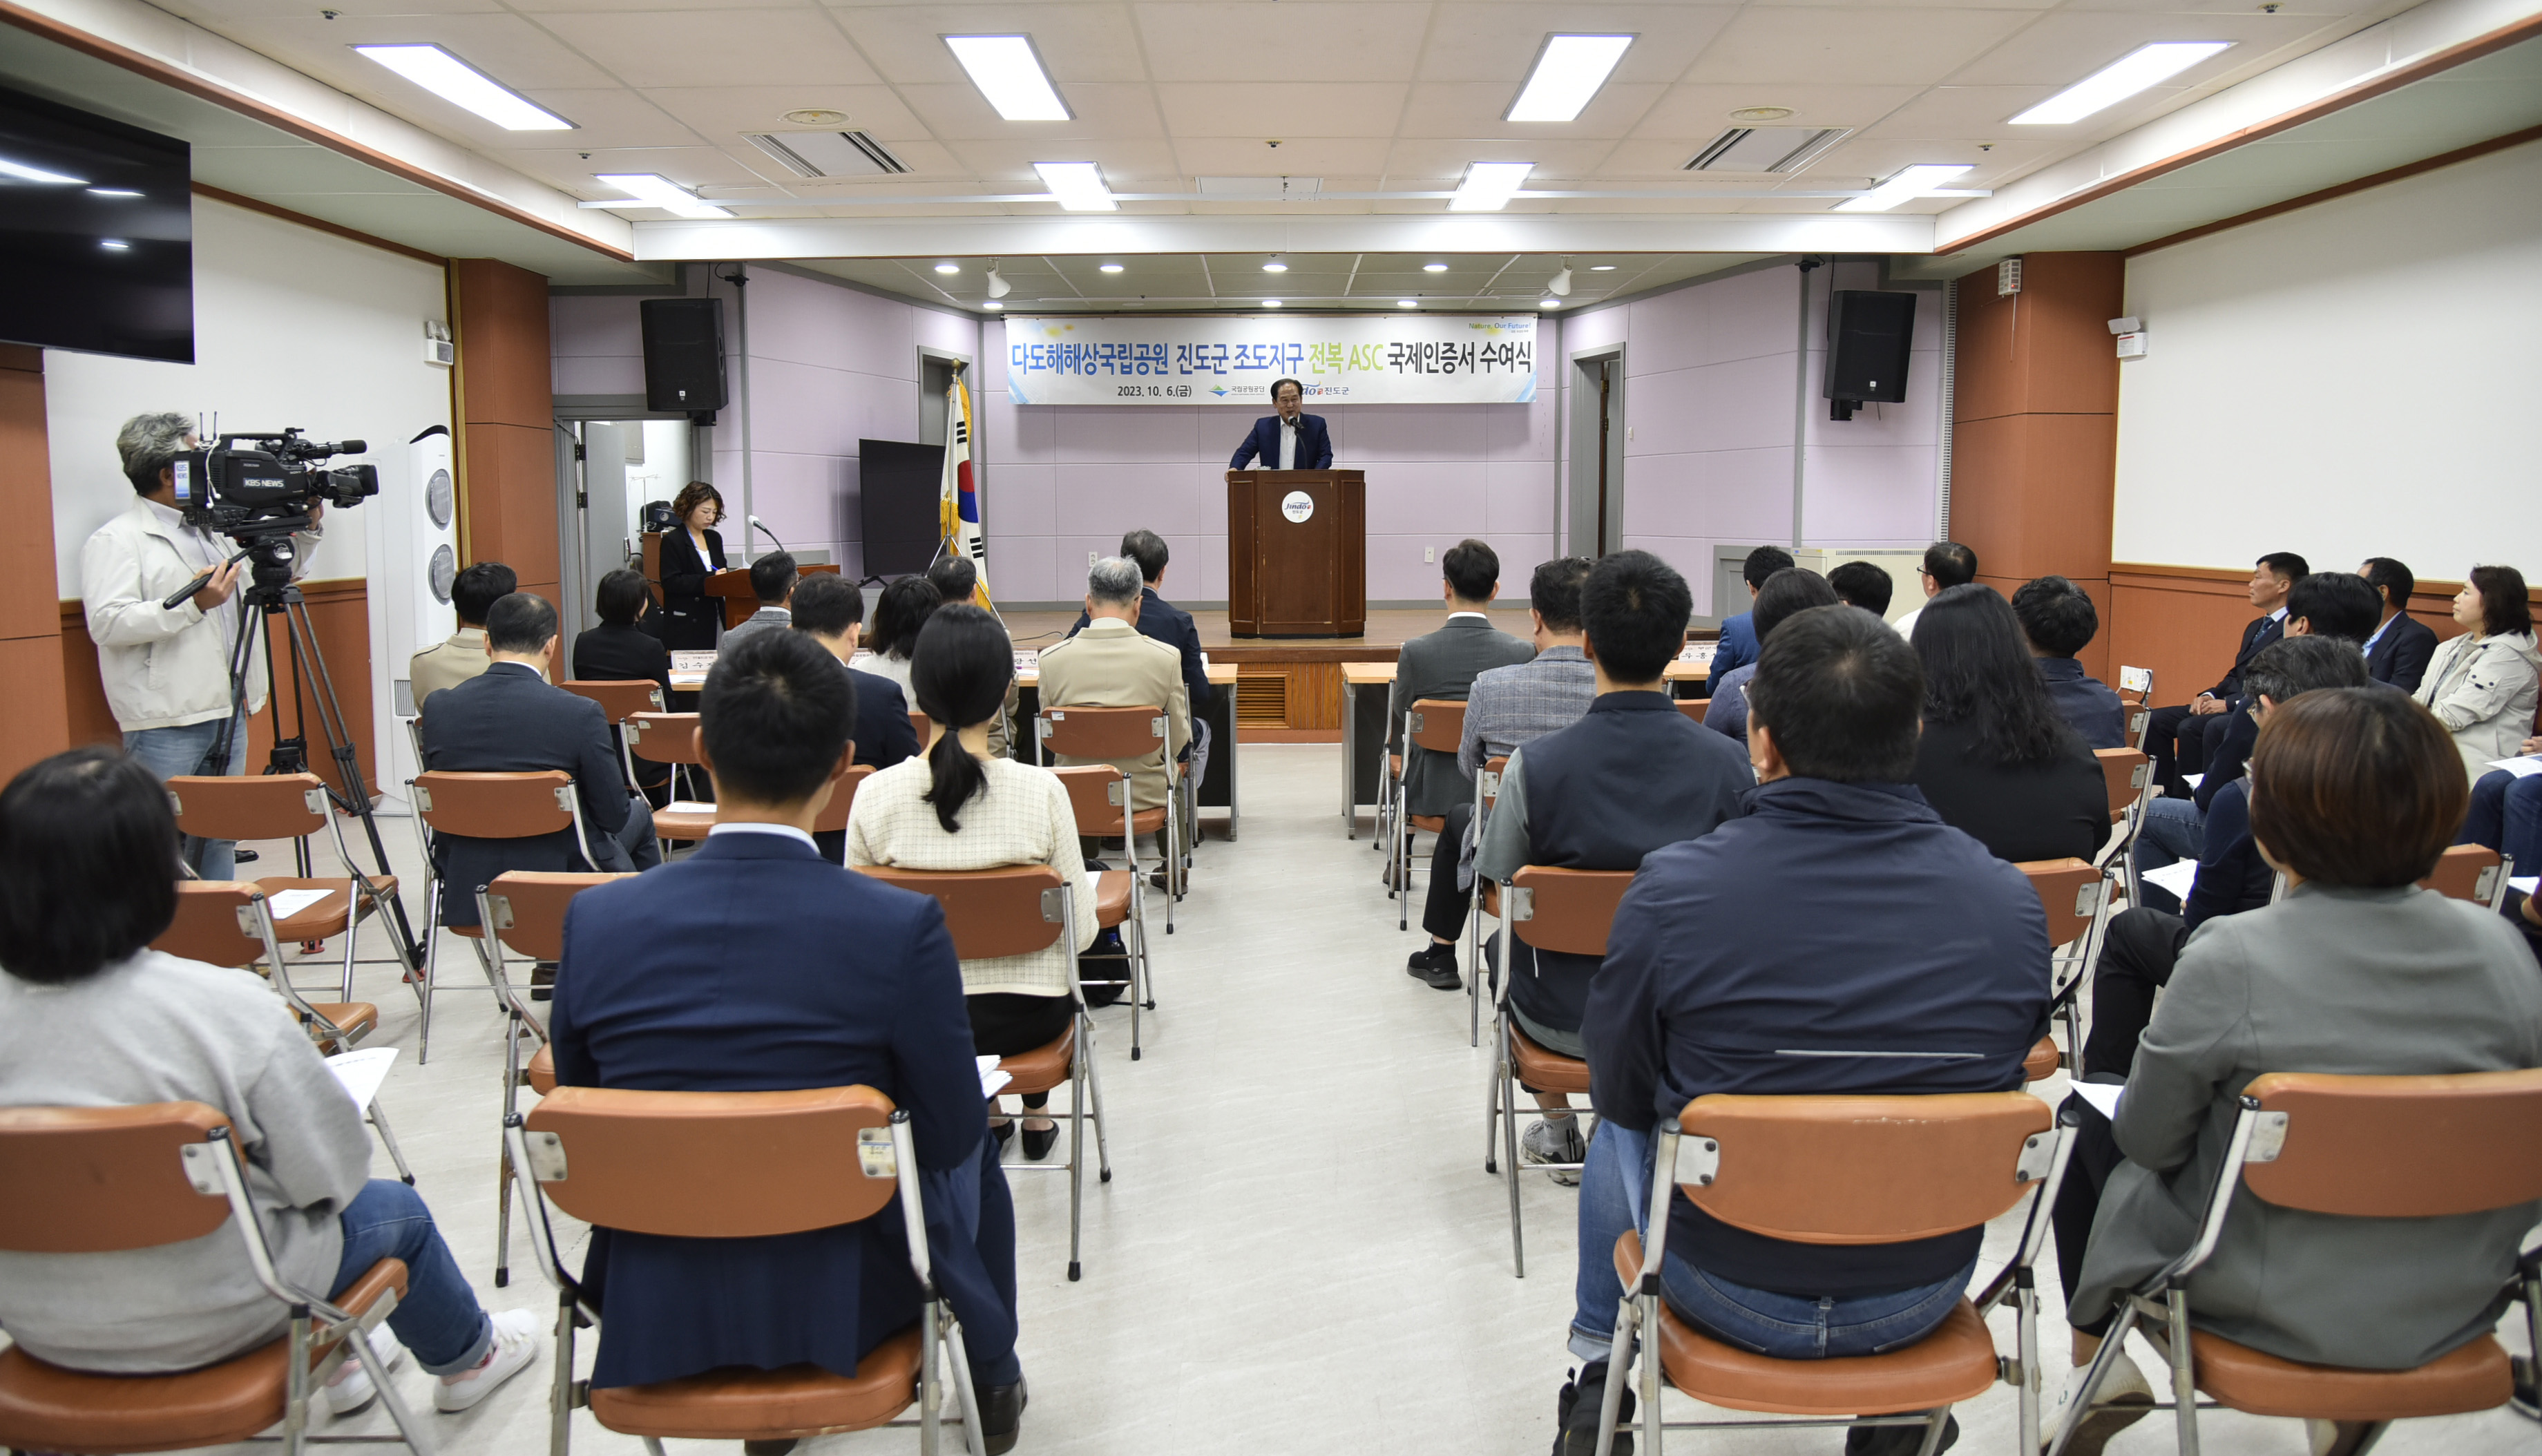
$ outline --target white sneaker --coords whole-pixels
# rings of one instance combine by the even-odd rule
[[[1529,1165],[1556,1164],[1578,1164],[1585,1161],[1586,1143],[1578,1129],[1579,1119],[1575,1116],[1569,1119],[1536,1121],[1527,1128],[1521,1143],[1522,1160]],[[1563,1169],[1548,1174],[1553,1182],[1564,1186],[1576,1186],[1579,1181],[1577,1169]]]
[[[351,1415],[367,1407],[377,1394],[374,1382],[357,1357],[347,1355],[325,1383],[323,1394],[331,1415],[340,1418]],[[394,1371],[405,1358],[406,1351],[384,1321],[368,1333],[370,1347],[385,1370]]]
[[[2154,1393],[2143,1373],[2129,1354],[2121,1350],[2105,1376],[2092,1406],[2081,1414],[2081,1421],[2062,1456],[2098,1456],[2112,1437],[2149,1413],[2154,1403]],[[2068,1371],[2053,1407],[2043,1413],[2043,1451],[2074,1416],[2072,1409],[2087,1373],[2087,1367]]]
[[[491,1315],[492,1346],[482,1364],[470,1370],[441,1378],[434,1391],[435,1409],[447,1414],[467,1410],[485,1399],[492,1390],[532,1363],[542,1347],[540,1318],[530,1310],[508,1310]]]

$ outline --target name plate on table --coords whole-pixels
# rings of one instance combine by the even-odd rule
[[[1038,675],[1038,649],[1015,649],[1013,653],[1013,670],[1018,676],[1027,675]]]
[[[1688,643],[1679,655],[1679,661],[1708,664],[1714,659],[1718,644],[1714,642]]]
[[[672,670],[676,673],[694,673],[702,675],[711,670],[717,656],[715,650],[677,650],[670,653]]]

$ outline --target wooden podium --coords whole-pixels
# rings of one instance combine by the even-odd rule
[[[728,629],[756,615],[759,605],[747,566],[710,573],[707,580],[706,595],[723,600],[723,626]],[[815,574],[837,574],[841,567],[832,563],[798,565],[798,578]]]
[[[1230,633],[1237,637],[1363,636],[1366,623],[1365,482],[1362,471],[1236,471],[1228,473]]]

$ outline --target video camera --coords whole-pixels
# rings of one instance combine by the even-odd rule
[[[223,433],[211,447],[179,455],[172,464],[177,501],[187,525],[217,531],[245,544],[307,529],[312,501],[337,507],[354,506],[379,492],[377,468],[371,464],[320,470],[315,464],[336,455],[366,453],[366,441],[320,442],[302,439],[302,431],[294,427],[279,433]]]

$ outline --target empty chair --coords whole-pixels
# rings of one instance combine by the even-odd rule
[[[2513,867],[2500,852],[2478,844],[2455,844],[2442,851],[2433,870],[2419,882],[2422,888],[2432,890],[2447,897],[2481,904],[2494,910],[2502,907]]]
[[[538,838],[570,830],[573,844],[588,843],[572,776],[561,770],[495,773],[425,771],[410,782],[419,837],[445,835],[491,840]],[[478,885],[448,885],[436,870],[430,889],[427,924],[470,941],[483,967],[487,961],[482,924],[444,924],[446,906],[460,899],[475,908]],[[427,1058],[441,936],[433,936],[426,956],[417,1048],[418,1064]],[[428,838],[423,848],[427,864],[438,864]]]
[[[1124,980],[1118,983],[1132,1004],[1132,1060],[1141,1059],[1141,1012],[1155,1005],[1144,897],[1145,883],[1133,870],[1104,870],[1095,875],[1094,903],[1097,928],[1123,930]],[[1139,814],[1130,807],[1130,779],[1124,771],[1107,764],[1054,768],[1068,793],[1080,836],[1096,839],[1118,834],[1127,847],[1136,834],[1161,832],[1167,811],[1160,809]]]
[[[1153,706],[1095,707],[1046,707],[1035,719],[1036,740],[1043,755],[1088,760],[1133,761],[1163,751],[1169,743],[1169,720],[1165,708]],[[1180,795],[1169,791],[1161,808],[1141,813],[1142,834],[1156,833],[1168,888],[1167,932],[1173,932],[1173,904],[1188,890],[1178,847],[1188,830],[1179,821]],[[1138,867],[1134,841],[1125,841],[1124,854]],[[1149,817],[1159,813],[1165,816],[1160,823]]]
[[[637,776],[626,724],[638,713],[663,711],[665,704],[661,687],[650,680],[574,680],[560,682],[559,688],[598,703],[616,731],[630,794],[637,792]]]
[[[711,805],[696,798],[681,799],[678,788],[685,771],[690,795],[698,795],[704,775],[704,761],[697,744],[698,713],[641,712],[628,720],[625,731],[632,749],[640,749],[647,759],[673,764],[673,801],[653,817],[656,836],[665,842],[702,840],[714,822]]]
[[[339,1000],[352,1000],[356,931],[361,922],[383,910],[402,975],[417,967],[394,874],[364,874],[349,854],[339,822],[330,808],[327,785],[317,774],[306,772],[238,777],[175,776],[166,781],[180,831],[200,837],[234,840],[286,838],[294,840],[299,877],[266,876],[254,881],[269,900],[289,894],[297,905],[289,914],[275,916],[279,941],[309,944],[341,935],[343,940]],[[341,876],[311,879],[309,839],[323,829],[331,835]]]

